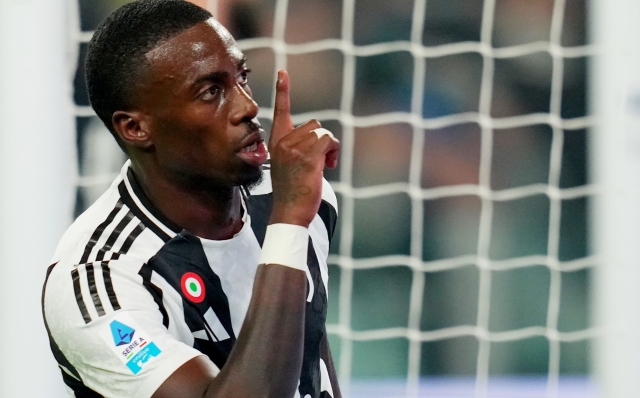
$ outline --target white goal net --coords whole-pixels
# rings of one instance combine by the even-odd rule
[[[587,64],[597,51],[587,40],[586,4],[581,0],[401,0],[392,2],[379,0],[221,0],[205,2],[234,35],[253,70],[250,81],[266,131],[272,118],[274,71],[283,68],[290,70],[295,124],[315,117],[340,138],[343,146],[339,168],[326,174],[339,198],[339,224],[330,255],[328,332],[343,388],[354,396],[423,396],[439,386],[477,396],[541,391],[542,396],[561,396],[579,391],[591,394],[588,379],[592,342],[598,333],[589,316],[591,270],[600,260],[588,250],[588,208],[598,188],[587,180],[587,132],[596,122],[587,109]],[[82,60],[93,29],[107,13],[125,1],[67,0],[77,7],[79,18],[72,27],[80,61],[75,86],[79,158],[77,214],[87,207],[108,185],[124,158],[89,106],[84,86]],[[508,380],[518,379],[521,387],[510,387]]]

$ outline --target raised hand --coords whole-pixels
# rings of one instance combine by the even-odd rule
[[[311,120],[294,129],[290,113],[290,100],[289,95],[290,83],[287,71],[281,70],[278,73],[273,123],[269,146],[271,157],[271,171],[273,190],[273,208],[270,222],[294,224],[308,227],[318,210],[321,200],[323,170],[325,166],[332,168],[336,166],[340,147],[340,143],[333,135],[327,134],[319,136],[313,131],[322,127],[317,120]]]

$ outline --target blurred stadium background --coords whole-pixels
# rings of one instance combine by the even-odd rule
[[[631,45],[640,37],[640,1],[634,0],[411,0],[193,0],[212,11],[239,41],[252,69],[250,81],[265,129],[269,131],[275,70],[286,67],[292,78],[292,104],[296,122],[316,117],[343,141],[341,166],[325,173],[340,198],[341,220],[331,250],[328,331],[346,397],[530,396],[543,397],[640,396],[632,369],[640,370],[635,305],[637,275],[633,262],[639,221],[632,181],[637,174],[640,103],[638,50]],[[123,163],[124,156],[89,106],[82,67],[87,43],[100,20],[127,0],[1,0],[0,7],[0,311],[0,397],[63,396],[57,369],[49,352],[37,304],[47,262],[63,229],[104,191]],[[39,379],[42,387],[24,384]]]

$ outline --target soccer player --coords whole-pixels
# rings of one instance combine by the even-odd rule
[[[288,74],[278,71],[273,126],[269,144],[270,162],[248,82],[246,59],[231,36],[207,11],[183,0],[140,0],[121,7],[101,24],[90,43],[86,63],[88,88],[92,106],[130,159],[109,189],[64,234],[49,268],[43,292],[43,311],[52,349],[71,397],[288,397],[315,398],[340,397],[325,327],[327,296],[327,254],[337,215],[336,196],[323,178],[323,167],[335,167],[340,143],[314,120],[294,128],[290,115]]]

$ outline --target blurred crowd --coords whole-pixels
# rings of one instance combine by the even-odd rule
[[[552,131],[548,124],[493,130],[490,188],[494,190],[549,183]],[[490,111],[494,118],[549,112],[553,59],[547,51],[519,57],[495,60]],[[550,284],[550,270],[543,265],[492,272],[490,331],[499,331],[546,325]],[[414,71],[414,57],[405,51],[356,58],[355,93],[353,103],[348,105],[354,115],[363,116],[396,111],[410,112]],[[412,275],[409,268],[401,266],[354,271],[351,328],[359,330],[407,326]],[[465,123],[434,130],[425,130],[421,182],[423,189],[479,183],[481,128],[476,123]],[[427,59],[422,116],[427,119],[479,110],[483,63],[481,54],[470,52]],[[408,180],[413,130],[407,122],[355,129],[352,182],[355,188]],[[355,200],[355,232],[352,255],[357,258],[410,253],[411,201],[405,193]],[[494,203],[489,255],[492,260],[547,254],[550,202],[545,195]],[[477,254],[481,201],[476,195],[424,201],[423,261]],[[421,329],[426,330],[477,323],[479,272],[475,264],[460,268],[426,274]],[[287,67],[292,79],[292,112],[297,113],[342,108],[344,57],[339,50],[287,56]],[[497,0],[492,29],[492,45],[497,48],[550,40],[554,0]],[[423,39],[425,47],[481,40],[483,0],[427,0]],[[384,42],[410,40],[414,1],[355,0],[355,18],[352,24],[354,45],[362,46]],[[342,36],[343,0],[289,0],[284,41],[296,44]],[[273,36],[276,0],[199,0],[199,4],[218,4],[217,16],[237,40]],[[408,343],[404,338],[354,343],[352,377],[403,377],[407,373]],[[125,158],[96,117],[77,118],[81,176],[117,173]],[[421,375],[475,375],[478,341],[471,336],[423,344]],[[548,341],[542,337],[507,343],[492,343],[490,369],[491,375],[547,373],[549,353]],[[562,332],[588,328],[589,275],[587,271],[563,272],[559,328]],[[562,202],[559,260],[565,261],[587,256],[587,199],[575,199]],[[586,116],[586,58],[565,58],[561,114],[562,118]],[[565,131],[560,182],[561,189],[587,184],[586,130]],[[271,48],[245,51],[251,71],[250,84],[259,106],[271,107],[276,56]],[[567,0],[564,12],[561,46],[569,47],[587,43],[585,1]],[[569,375],[588,373],[589,344],[585,341],[561,345],[561,372]],[[79,0],[82,30],[92,31],[109,12],[127,0]],[[338,323],[340,274],[337,266],[331,266],[329,323]],[[78,213],[94,201],[107,186],[97,185],[78,189]],[[76,104],[88,105],[82,66],[86,45],[82,45],[75,91]],[[343,128],[337,120],[322,120],[323,124],[341,138]],[[340,339],[331,338],[335,358],[340,356]],[[325,174],[330,181],[340,180],[340,169]],[[334,241],[332,252],[338,254],[338,241]]]

